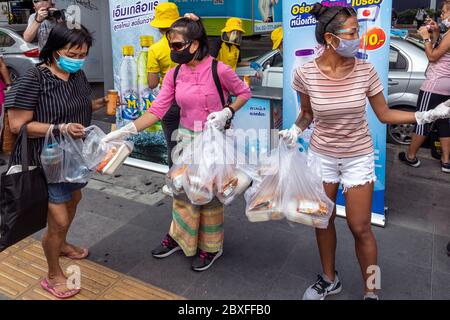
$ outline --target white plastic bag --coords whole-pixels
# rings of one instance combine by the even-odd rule
[[[250,177],[243,171],[238,168],[239,164],[245,160],[245,155],[240,153],[237,149],[233,138],[218,130],[214,129],[214,140],[216,164],[214,173],[215,179],[215,195],[224,205],[228,205],[239,195],[243,193],[247,190],[252,181]]]
[[[132,152],[135,144],[131,141],[119,140],[104,142],[103,139],[106,135],[98,126],[90,126],[85,129],[86,135],[83,145],[83,157],[90,170],[96,169],[97,172],[103,175],[114,175],[126,159]]]
[[[101,142],[106,135],[103,130],[98,127],[94,125],[86,128],[85,129],[86,136],[83,140],[82,151],[82,155],[85,162],[90,170],[92,170],[98,166],[105,157],[112,146],[108,143]]]
[[[89,167],[89,165],[83,156],[83,146],[84,144],[82,139],[76,139],[72,138],[70,134],[66,132],[63,132],[64,142],[62,143],[62,147],[64,150],[64,158],[63,177],[65,182],[74,183],[87,183],[93,173],[93,171]]]
[[[246,206],[246,215],[250,222],[260,222],[274,220],[280,220],[284,218],[284,215],[282,211],[282,199],[279,166],[279,156],[276,149],[263,163],[256,167],[247,166],[247,174],[252,175],[253,181],[252,187],[245,192]]]
[[[223,204],[227,205],[232,202],[236,196],[244,192],[248,187],[252,180],[241,170],[237,169],[238,154],[235,148],[233,138],[227,136],[221,131],[215,128],[207,126],[205,130],[184,147],[179,158],[175,160],[175,163],[166,176],[166,182],[171,188],[175,194],[185,193],[192,203],[198,205],[203,205],[212,201],[215,195]]]
[[[63,170],[64,168],[64,150],[62,146],[63,145],[62,136],[56,138],[53,134],[54,125],[51,125],[45,137],[43,149],[40,156],[42,166],[47,178],[47,183],[57,183],[64,182]]]
[[[288,221],[308,225],[317,228],[326,229],[334,208],[334,203],[328,198],[323,187],[322,177],[317,173],[320,172],[319,164],[315,162],[308,164],[307,154],[298,150],[298,148],[289,148],[282,139],[279,146],[280,158],[280,175],[282,195],[282,209]]]
[[[214,197],[214,182],[215,178],[213,173],[215,168],[216,153],[216,149],[214,145],[214,129],[208,127],[205,131],[193,139],[193,141],[184,148],[181,156],[183,164],[188,164],[183,177],[183,188],[191,203],[195,205],[205,205],[212,201]]]

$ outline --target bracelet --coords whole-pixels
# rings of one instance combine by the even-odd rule
[[[36,18],[38,17],[37,12],[35,16],[35,21],[40,24],[44,22],[42,21],[40,21]]]
[[[424,39],[424,42],[432,42],[431,38],[426,38],[428,39]]]
[[[69,124],[65,124],[64,131],[65,134],[69,134],[68,133],[69,126],[73,123],[67,123]]]

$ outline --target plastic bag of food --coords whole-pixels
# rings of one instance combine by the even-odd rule
[[[95,170],[99,173],[103,175],[115,175],[117,171],[122,165],[131,153],[132,153],[134,144],[128,141],[122,141],[124,142],[108,144],[109,149],[105,156]]]
[[[228,205],[239,195],[245,192],[251,184],[252,180],[244,171],[238,168],[239,164],[245,161],[245,155],[238,152],[233,138],[220,131],[215,130],[214,135],[214,145],[216,149],[216,162],[214,176],[215,174],[215,195],[224,205]]]
[[[258,186],[251,187],[245,194],[246,204],[247,202],[246,211],[246,215],[250,222],[260,222],[274,220],[280,220],[284,218],[282,210],[280,183],[280,177],[278,173],[274,175],[265,176],[262,181]]]
[[[282,195],[280,171],[278,163],[279,161],[278,149],[274,149],[271,154],[256,166],[246,166],[247,174],[251,175],[253,179],[253,184],[247,191],[245,194],[246,206],[246,215],[250,222],[258,222],[274,220],[280,220],[284,218],[284,214],[282,212]]]
[[[217,147],[215,143],[215,137],[218,130],[208,126],[204,131],[196,136],[188,143],[183,148],[179,156],[174,159],[174,165],[169,172],[166,177],[168,184],[177,195],[184,192],[193,205],[204,205],[212,201],[214,197],[215,170],[217,161]]]
[[[42,166],[47,178],[48,183],[57,183],[64,182],[63,170],[64,168],[64,150],[62,147],[63,142],[61,135],[57,137],[53,136],[54,125],[51,125],[46,135],[44,142],[44,146],[40,156]]]
[[[185,164],[182,164],[178,165],[173,165],[172,167],[169,171],[166,176],[166,183],[168,187],[172,190],[174,194],[179,195],[183,193],[184,193],[183,185],[184,175],[185,172],[188,167],[189,166]]]
[[[334,204],[328,197],[325,192],[320,174],[320,165],[316,162],[312,162],[308,164],[308,159],[307,154],[298,150],[298,148],[289,148],[284,141],[280,141],[279,151],[280,153],[280,172],[282,199],[282,209],[288,221],[308,225],[317,228],[326,229],[334,208]]]
[[[64,158],[63,177],[65,182],[74,183],[87,183],[93,173],[89,167],[83,156],[83,139],[74,139],[68,132],[63,132],[62,134],[64,138],[62,145],[61,145],[64,150]]]
[[[205,205],[212,201],[214,197],[214,184],[215,178],[214,174],[216,162],[217,149],[214,142],[214,138],[216,129],[209,127],[199,135],[194,138],[191,143],[184,148],[181,157],[183,163],[188,165],[184,174],[183,185],[184,190],[191,203],[195,205]]]
[[[188,169],[189,165],[194,164],[194,154],[195,150],[201,150],[202,146],[202,139],[201,134],[192,139],[191,141],[185,144],[183,148],[177,149],[176,156],[173,156],[173,160],[174,164],[167,173],[165,178],[167,186],[172,190],[175,195],[179,195],[185,193],[183,185],[186,177],[185,176],[186,170]],[[181,143],[177,145],[180,147]]]
[[[82,151],[82,155],[89,169],[92,170],[96,168],[102,161],[105,157],[112,146],[108,143],[104,143],[102,140],[106,135],[101,128],[94,125],[86,128],[85,129],[86,136],[83,140]]]

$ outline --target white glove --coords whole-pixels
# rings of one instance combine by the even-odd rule
[[[216,112],[211,113],[207,118],[207,123],[211,125],[213,127],[219,130],[224,130],[225,127],[228,120],[232,118],[232,113],[230,109],[225,107],[222,111]]]
[[[134,135],[138,134],[137,128],[133,122],[129,123],[123,127],[117,130],[113,131],[104,137],[101,141],[104,142],[119,141],[123,141],[125,140],[132,135]]]
[[[423,112],[416,112],[415,115],[417,122],[418,125],[422,125],[424,124],[431,123],[439,119],[443,119],[450,118],[450,99],[445,102],[440,104],[435,108],[431,110]]]
[[[279,132],[279,136],[281,136],[285,141],[289,147],[295,147],[297,144],[298,139],[302,133],[303,131],[294,123],[290,129],[288,130],[283,130]]]

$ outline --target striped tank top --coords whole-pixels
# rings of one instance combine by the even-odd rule
[[[346,77],[339,79],[330,78],[320,70],[315,60],[310,62],[299,68],[295,72],[294,80],[292,85],[293,89],[309,96],[314,116],[315,126],[314,132],[311,138],[310,148],[315,152],[328,156],[339,158],[347,158],[367,155],[375,152],[368,124],[366,111],[367,97],[371,97],[383,91],[383,86],[373,65],[365,61],[356,59],[354,68]]]

